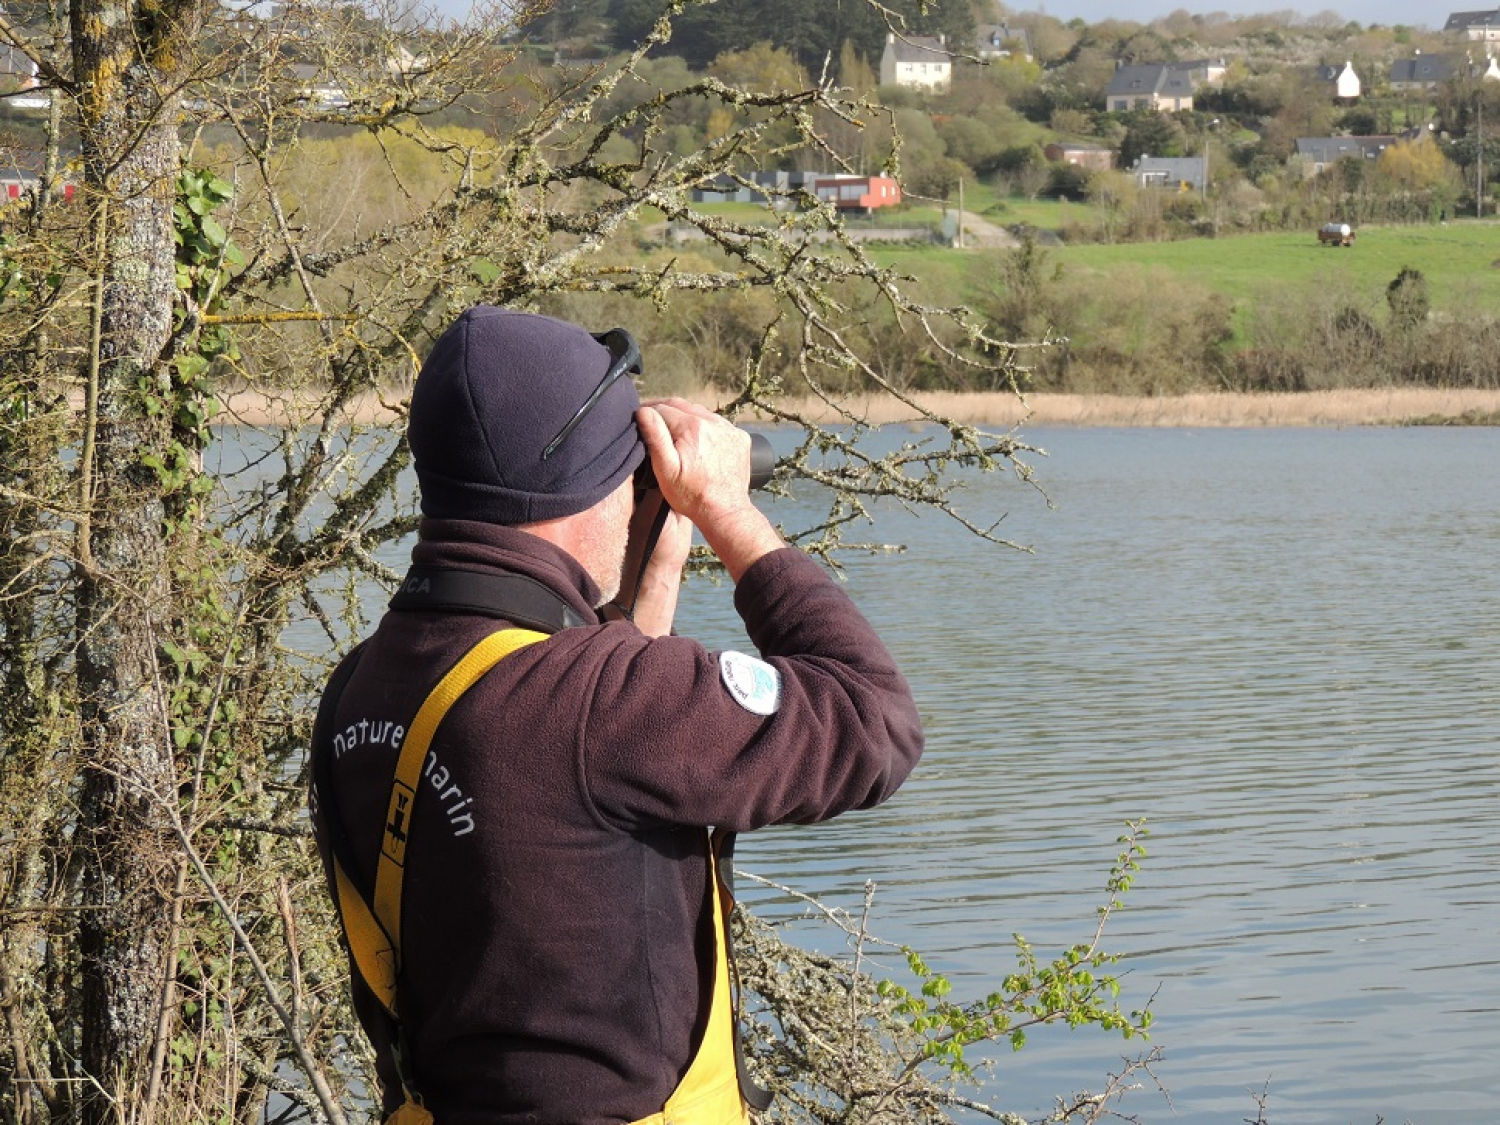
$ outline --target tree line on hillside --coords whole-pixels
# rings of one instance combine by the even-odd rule
[[[1303,226],[1336,217],[1354,221],[1424,221],[1489,209],[1490,190],[1479,174],[1500,155],[1500,143],[1476,127],[1486,110],[1500,123],[1500,89],[1459,76],[1422,92],[1391,88],[1385,78],[1397,58],[1465,50],[1463,41],[1406,27],[1363,26],[1324,13],[1304,19],[1288,13],[1239,17],[1177,13],[1152,22],[1059,20],[1038,12],[1013,13],[997,4],[897,5],[884,18],[862,5],[839,5],[850,19],[811,20],[802,5],[727,0],[688,10],[670,49],[686,73],[704,73],[735,83],[756,76],[804,86],[827,77],[862,97],[876,97],[878,65],[887,34],[944,35],[957,60],[952,85],[939,94],[895,87],[877,89],[905,153],[893,162],[881,130],[864,131],[848,157],[853,171],[899,170],[909,195],[950,199],[961,180],[983,180],[1028,197],[1112,200],[1129,192],[1083,165],[1046,158],[1048,141],[1090,142],[1115,152],[1115,171],[1127,171],[1139,157],[1208,157],[1213,208],[1183,201],[1128,220],[1075,228],[1075,238],[1147,238]],[[1172,112],[1106,110],[1104,91],[1119,65],[1187,60],[1209,55],[1223,58],[1228,69],[1222,81],[1195,89],[1193,110]],[[561,43],[586,44],[585,53],[632,41],[662,7],[660,0],[581,0],[555,8],[542,27]],[[1362,169],[1354,157],[1320,179],[1297,156],[1298,138],[1390,134],[1407,146],[1419,133],[1438,142],[1431,152],[1406,151]],[[1025,32],[1032,51],[975,65],[970,58],[978,27],[995,20]],[[1339,103],[1313,75],[1319,64],[1350,61],[1367,91],[1356,103]],[[788,150],[781,165],[826,170],[827,153]],[[655,62],[669,75],[674,64],[661,57]]]
[[[1328,18],[1192,16],[1179,12],[1146,25],[1126,21],[1064,22],[1037,12],[1012,14],[983,0],[957,5],[840,3],[830,7],[726,0],[685,8],[675,19],[672,42],[649,53],[609,94],[608,107],[617,113],[710,78],[740,89],[808,90],[827,80],[871,105],[858,124],[824,113],[807,144],[783,143],[771,157],[738,157],[739,171],[784,170],[895,172],[918,201],[952,199],[961,182],[983,181],[1020,196],[1102,201],[1105,221],[1074,225],[1068,237],[1119,240],[1300,227],[1325,221],[1425,221],[1492,209],[1484,168],[1500,166],[1500,139],[1479,128],[1484,115],[1500,123],[1500,85],[1456,78],[1427,92],[1391,91],[1381,80],[1392,58],[1454,47],[1454,42],[1406,28],[1365,27]],[[503,131],[508,117],[584,74],[601,54],[637,43],[666,9],[661,0],[559,0],[523,32],[530,46],[550,45],[539,58],[492,44],[486,67],[527,74],[534,95],[492,102],[480,82],[442,91],[423,117],[437,125]],[[414,59],[443,53],[441,35],[395,29],[350,8],[319,16],[322,32],[340,42],[334,59],[304,30],[256,46],[355,100],[399,48]],[[1103,91],[1119,64],[1189,59],[1212,53],[1228,65],[1223,81],[1196,89],[1192,111],[1106,110]],[[942,34],[958,53],[953,82],[940,94],[879,86],[878,66],[888,33]],[[1123,177],[1141,157],[1207,157],[1211,204],[1202,195],[1123,210],[1118,201],[1139,198]],[[1356,156],[1315,177],[1297,154],[1297,138],[1376,134],[1407,135],[1418,131],[1438,144],[1419,153],[1403,138],[1390,158],[1362,164]],[[681,154],[715,141],[734,114],[707,94],[675,96],[663,118],[669,147]],[[1026,32],[1032,50],[976,65],[965,59],[981,22],[997,19]],[[1366,78],[1366,94],[1355,104],[1338,104],[1311,76],[1316,63],[1349,58]],[[1046,154],[1049,142],[1088,142],[1114,152],[1114,176]],[[41,148],[41,119],[0,109],[0,142],[14,151]],[[11,19],[42,18],[41,0],[14,0]],[[217,44],[226,66],[238,67],[231,38]],[[339,129],[332,120],[308,125],[315,134]]]
[[[894,0],[878,6],[866,3],[807,4],[789,0],[717,0],[713,3],[684,6],[677,16],[670,50],[696,69],[703,69],[725,52],[743,50],[764,41],[791,54],[803,69],[815,75],[849,43],[864,58],[877,58],[889,32],[944,37],[951,43],[972,46],[976,10],[965,4],[934,4],[927,0]],[[670,5],[660,0],[558,0],[528,33],[544,41],[563,44],[607,45],[623,52],[642,40]]]

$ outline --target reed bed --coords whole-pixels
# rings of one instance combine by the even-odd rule
[[[1409,388],[1355,389],[1280,394],[1202,393],[1156,397],[1038,393],[1019,398],[1009,393],[972,394],[936,393],[912,396],[929,409],[960,422],[991,427],[1036,426],[1183,427],[1265,427],[1438,424],[1500,424],[1500,390]],[[870,398],[859,403],[856,414],[874,424],[908,421],[913,415],[909,407],[891,398]],[[821,403],[791,403],[815,418],[832,416]]]
[[[1202,393],[1155,397],[1037,393],[1020,398],[1010,393],[934,393],[915,395],[914,399],[940,415],[965,423],[999,428],[1056,426],[1163,427],[1269,427],[1437,424],[1500,424],[1500,390],[1468,389],[1390,388],[1337,390],[1280,394]],[[287,403],[254,391],[233,395],[221,420],[255,424],[286,418]],[[905,423],[914,417],[911,408],[891,397],[870,398],[855,401],[854,414],[873,424]],[[351,420],[367,424],[389,424],[400,420],[401,396],[369,396],[360,402]],[[782,405],[814,419],[831,420],[833,411],[816,400],[787,400]],[[694,397],[710,406],[715,404],[711,392]]]

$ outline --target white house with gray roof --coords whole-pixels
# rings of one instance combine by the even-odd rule
[[[1449,80],[1466,75],[1473,80],[1500,80],[1500,63],[1490,54],[1488,46],[1483,57],[1477,58],[1468,53],[1457,55],[1419,55],[1410,59],[1399,59],[1392,62],[1389,74],[1389,85],[1396,90],[1432,89]]]
[[[1489,42],[1500,41],[1500,9],[1451,13],[1444,27],[1444,31],[1464,34],[1468,39]]]
[[[1123,112],[1139,108],[1146,108],[1161,111],[1191,110],[1193,106],[1193,84],[1190,72],[1172,64],[1158,63],[1139,65],[1122,65],[1117,68],[1106,90],[1105,109],[1109,112]]]
[[[1319,66],[1316,71],[1316,79],[1334,98],[1349,101],[1359,99],[1362,91],[1361,81],[1358,74],[1354,69],[1350,60],[1342,64],[1334,64]]]
[[[933,37],[915,36],[899,37],[890,32],[880,62],[879,79],[881,85],[924,89],[934,92],[948,89],[952,78],[952,60],[943,36]]]
[[[1220,57],[1185,60],[1169,64],[1174,70],[1185,71],[1194,85],[1216,85],[1221,83],[1227,74],[1228,66],[1226,58]]]

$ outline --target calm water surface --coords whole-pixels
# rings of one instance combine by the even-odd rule
[[[976,481],[968,502],[1035,554],[983,545],[943,519],[892,512],[880,535],[911,544],[907,557],[852,560],[849,590],[892,642],[925,713],[930,747],[914,778],[888,806],[823,826],[761,832],[741,842],[741,867],[855,909],[867,878],[877,882],[875,932],[917,946],[967,994],[980,995],[1013,967],[1013,931],[1048,953],[1088,935],[1125,819],[1148,818],[1150,857],[1106,941],[1124,960],[1126,1008],[1156,995],[1153,1042],[1166,1052],[1156,1070],[1172,1097],[1141,1089],[1120,1107],[1151,1122],[1238,1122],[1257,1113],[1252,1094],[1264,1094],[1270,1123],[1489,1122],[1500,1112],[1500,760],[1500,432],[1492,430],[1040,430],[1029,435],[1051,455],[1038,463],[1055,511],[1012,479]],[[1035,1033],[1022,1055],[1001,1052],[987,1100],[1030,1116],[1050,1109],[1053,1096],[1101,1084],[1136,1047],[1097,1031]],[[690,586],[678,624],[713,645],[742,646],[724,588]],[[764,912],[790,916],[796,907],[745,887]],[[810,942],[835,940],[811,923],[797,925]]]

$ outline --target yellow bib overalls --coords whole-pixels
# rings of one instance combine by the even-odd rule
[[[488,636],[467,652],[428,695],[406,734],[399,753],[377,871],[373,910],[334,855],[335,897],[353,960],[363,980],[399,1028],[396,986],[400,955],[401,893],[408,829],[422,764],[439,723],[456,700],[502,658],[524,646],[546,638],[546,634],[522,629],[505,629]],[[726,922],[733,903],[720,871],[719,838],[709,838],[709,879],[715,907],[713,914],[715,961],[710,1014],[704,1036],[685,1074],[661,1110],[631,1125],[744,1125],[750,1117],[742,1092],[736,1054],[736,1021]],[[397,1058],[407,1100],[386,1119],[386,1125],[428,1125],[435,1120],[409,1085],[405,1060]]]

